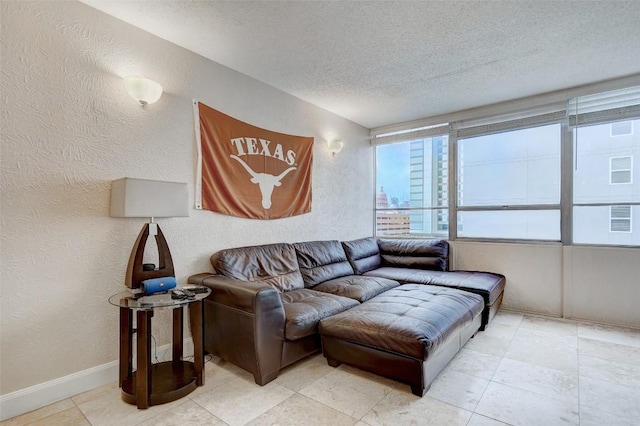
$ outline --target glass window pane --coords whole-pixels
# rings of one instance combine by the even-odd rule
[[[640,132],[631,133],[617,136],[612,135],[611,122],[596,125],[580,127],[574,130],[575,157],[574,166],[574,203],[609,203],[640,202],[640,181],[637,170],[640,157]],[[626,121],[633,124],[633,128],[638,128],[640,120]]]
[[[611,136],[618,136],[629,135],[633,133],[633,123],[630,121],[611,123]]]
[[[560,172],[561,124],[554,124],[537,127],[458,140],[458,166],[459,206],[488,206],[540,204],[560,204]]]
[[[418,207],[448,207],[448,191],[446,178],[448,165],[448,136],[439,136],[401,143],[380,146],[376,147],[376,174],[377,208],[394,208],[411,206]],[[387,204],[379,202],[386,198]]]
[[[376,236],[399,237],[433,237],[448,238],[448,210],[442,209],[435,210],[380,210],[376,211]]]
[[[560,240],[560,210],[504,210],[502,211],[458,211],[458,236],[462,237],[479,238],[530,239],[537,240]]]
[[[633,218],[640,218],[640,206],[637,205],[633,206],[575,206],[573,209],[573,237],[574,243],[585,244],[620,245],[640,246],[640,230]]]

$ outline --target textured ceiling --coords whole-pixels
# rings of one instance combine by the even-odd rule
[[[640,1],[425,1],[411,2],[363,1],[309,2],[233,1],[229,2],[141,0],[134,1],[82,0],[82,2],[176,44],[369,128],[437,115],[628,75],[640,73]]]

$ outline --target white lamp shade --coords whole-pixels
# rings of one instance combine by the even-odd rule
[[[163,90],[162,86],[157,82],[141,77],[126,77],[124,80],[125,86],[128,93],[133,99],[135,99],[143,105],[155,103],[161,97]]]
[[[187,183],[173,182],[139,179],[125,177],[112,182],[111,193],[110,217],[172,217],[189,216],[188,195]]]
[[[328,150],[333,154],[335,154],[341,151],[343,147],[343,142],[338,140],[334,140],[332,141],[327,141]]]

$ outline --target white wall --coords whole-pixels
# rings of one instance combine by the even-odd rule
[[[562,247],[558,245],[538,245],[474,242],[463,242],[459,240],[452,245],[454,269],[489,271],[500,273],[506,276],[507,280],[503,302],[503,306],[512,309],[540,313],[555,316],[562,316]]]
[[[118,309],[107,303],[108,296],[124,289],[123,279],[130,250],[145,220],[108,218],[110,181],[126,176],[187,182],[193,192],[196,160],[192,106],[193,97],[233,117],[273,131],[315,137],[313,172],[313,212],[293,218],[270,221],[238,219],[204,211],[191,210],[191,217],[158,220],[171,248],[178,279],[183,280],[193,273],[210,270],[208,256],[220,248],[276,242],[321,239],[348,239],[371,235],[373,224],[372,201],[372,150],[367,139],[369,130],[153,36],[77,2],[2,2],[2,93],[1,352],[1,391],[3,395],[114,361],[118,355]],[[121,77],[133,74],[143,75],[161,83],[166,91],[158,103],[143,108],[126,94]],[[159,345],[168,342],[169,316],[162,314],[154,318],[154,332],[159,338]],[[345,142],[344,150],[332,158],[322,140],[335,135]]]
[[[453,243],[453,267],[459,269],[492,271],[504,274],[507,278],[503,307],[511,309],[568,318],[614,324],[636,328],[640,328],[640,250],[636,248],[575,246],[564,246],[549,244],[528,244],[465,242],[459,240]]]

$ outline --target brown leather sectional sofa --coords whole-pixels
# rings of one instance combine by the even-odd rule
[[[503,275],[484,272],[449,271],[449,244],[442,240],[394,240],[366,238],[349,242],[319,241],[290,244],[284,243],[221,250],[210,257],[215,273],[200,273],[189,278],[189,282],[208,286],[213,291],[204,303],[205,350],[251,372],[258,384],[263,385],[276,378],[280,369],[322,349],[330,364],[335,366],[342,362],[408,383],[416,395],[423,395],[435,377],[471,336],[488,324],[501,303],[505,282]]]

